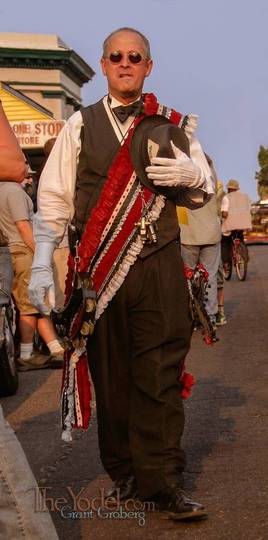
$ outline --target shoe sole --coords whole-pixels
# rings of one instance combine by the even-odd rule
[[[62,363],[58,361],[47,361],[42,364],[28,365],[24,366],[20,365],[17,364],[17,370],[20,372],[30,371],[34,370],[45,369],[58,369],[63,368],[63,363]]]
[[[195,521],[205,519],[209,518],[208,517],[208,513],[204,510],[198,510],[194,512],[187,512],[179,514],[168,511],[164,511],[164,513],[168,515],[171,519],[178,521]]]
[[[37,366],[27,366],[23,367],[21,366],[17,366],[17,369],[19,372],[34,371],[32,370],[47,369],[51,367],[47,365],[39,365]]]

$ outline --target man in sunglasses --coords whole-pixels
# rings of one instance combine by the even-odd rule
[[[36,247],[30,290],[32,302],[44,313],[49,312],[43,300],[46,294],[52,300],[54,288],[51,265],[52,253],[63,237],[66,223],[72,220],[80,240],[70,275],[78,270],[82,283],[84,278],[92,280],[97,296],[96,325],[87,343],[88,360],[96,392],[100,454],[104,468],[114,482],[109,497],[122,501],[136,497],[154,501],[156,507],[176,520],[199,519],[207,516],[206,508],[186,497],[182,489],[182,478],[185,461],[180,442],[183,431],[184,418],[179,379],[190,344],[191,326],[189,316],[188,297],[178,242],[178,234],[175,204],[168,196],[175,191],[182,205],[197,208],[203,205],[207,197],[207,178],[204,169],[173,145],[175,159],[153,158],[147,170],[151,190],[141,185],[134,171],[129,151],[131,138],[142,118],[154,114],[165,115],[178,124],[180,115],[160,105],[152,94],[142,94],[144,79],[150,75],[153,64],[148,40],[139,32],[130,28],[121,28],[108,36],[104,43],[101,66],[108,83],[108,94],[97,103],[78,111],[69,119],[59,135],[40,179],[35,233]],[[63,400],[67,411],[64,436],[67,440],[70,424],[86,427],[88,418],[85,412],[87,388],[83,338],[75,348],[65,371]],[[91,332],[88,320],[80,333]],[[92,303],[91,296],[86,303],[89,311]],[[159,193],[165,188],[166,198]],[[72,393],[74,399],[65,398]]]

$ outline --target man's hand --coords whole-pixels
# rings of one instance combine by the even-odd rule
[[[35,248],[35,246],[32,228],[31,223],[27,220],[20,220],[15,222],[15,224],[25,244],[34,252]]]
[[[48,315],[55,306],[55,292],[52,267],[52,257],[55,245],[49,242],[38,242],[36,246],[34,258],[32,266],[32,272],[28,292],[29,290],[29,297],[32,304],[43,314]]]
[[[172,141],[171,142],[172,148],[176,159],[168,158],[154,157],[151,161],[152,165],[147,167],[146,170],[149,179],[153,180],[154,185],[166,187],[174,187],[178,186],[190,188],[201,188],[204,184],[205,176],[201,168],[183,152],[174,145]]]

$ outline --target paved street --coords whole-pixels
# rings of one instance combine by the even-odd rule
[[[57,498],[64,497],[71,501],[71,490],[76,496],[82,489],[82,498],[89,500],[99,495],[101,488],[108,486],[109,482],[103,471],[98,454],[97,429],[95,415],[87,433],[75,433],[73,442],[68,444],[61,441],[58,404],[60,384],[60,371],[29,372],[20,374],[20,387],[17,395],[2,400],[4,412],[22,445],[40,487],[48,487],[47,496],[51,497],[52,517],[61,540],[131,540],[152,539],[171,540],[179,539],[196,540],[266,540],[268,536],[268,474],[267,383],[268,379],[267,328],[268,300],[268,246],[251,246],[248,279],[240,283],[235,276],[226,285],[226,315],[229,323],[219,330],[220,341],[211,347],[205,345],[200,334],[194,335],[192,348],[187,363],[187,369],[193,373],[197,381],[192,398],[186,402],[186,423],[184,444],[188,457],[186,477],[186,490],[191,491],[196,499],[202,501],[209,509],[209,519],[205,522],[188,525],[172,522],[156,512],[146,513],[144,525],[138,523],[139,518],[119,519],[103,519],[94,512],[92,517],[82,519],[63,516],[54,508]]]

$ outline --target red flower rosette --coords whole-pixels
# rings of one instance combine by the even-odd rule
[[[213,345],[213,340],[211,336],[207,334],[204,335],[204,340],[207,346],[208,345]]]
[[[170,120],[173,123],[179,126],[180,126],[183,120],[183,115],[172,109],[171,111]]]
[[[144,111],[147,116],[149,116],[157,114],[158,109],[159,105],[156,97],[153,93],[146,93],[144,96]]]
[[[201,272],[203,273],[206,280],[208,280],[209,274],[203,264],[199,263],[196,268]]]
[[[195,380],[192,374],[184,371],[179,379],[179,381],[182,387],[181,391],[181,395],[182,399],[187,399],[191,395],[192,387],[195,383]]]
[[[184,274],[186,278],[187,279],[191,279],[193,276],[194,272],[195,271],[186,265],[184,265]]]

